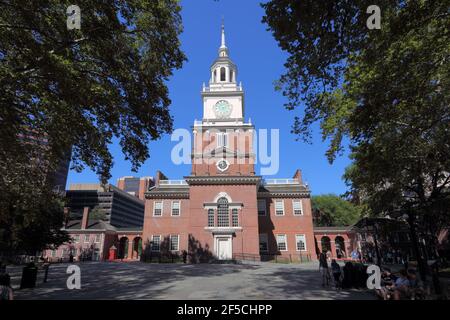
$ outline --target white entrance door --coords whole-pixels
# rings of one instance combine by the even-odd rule
[[[232,238],[230,237],[221,237],[216,239],[217,250],[216,250],[219,260],[227,260],[232,259]]]

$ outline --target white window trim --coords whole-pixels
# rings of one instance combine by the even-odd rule
[[[169,247],[170,251],[175,252],[180,251],[180,235],[178,234],[171,234],[169,238],[170,244],[169,242]],[[170,247],[172,243],[172,236],[177,236],[177,250],[174,250],[170,249]]]
[[[292,212],[294,216],[303,216],[304,214],[303,208],[303,204],[302,200],[298,199],[293,199],[292,202]],[[294,204],[295,202],[299,202],[300,204],[300,208],[301,214],[297,214],[295,213],[295,209]]]
[[[303,252],[306,252],[307,250],[306,235],[304,234],[296,234],[295,237],[295,243],[296,251],[301,252],[299,251]],[[298,241],[297,242],[297,237],[303,237],[303,241],[305,249],[303,250],[299,250],[297,245]]]
[[[276,200],[275,201],[274,207],[275,211],[275,216],[284,216],[285,214],[285,212],[284,199],[278,199]],[[282,204],[282,210],[283,214],[277,214],[277,206],[276,204],[277,202],[281,202]]]
[[[153,216],[156,217],[162,217],[163,215],[164,205],[164,201],[162,201],[156,200],[155,202],[154,200],[153,211]],[[155,215],[156,207],[156,203],[161,203],[161,214],[159,215]]]
[[[288,242],[287,235],[285,234],[276,234],[276,238],[277,248],[278,251],[282,251],[284,252],[288,251]],[[278,236],[284,236],[286,249],[284,250],[280,250],[278,246],[279,242],[278,241]]]
[[[261,236],[265,236],[263,238],[265,239],[266,247],[268,249],[264,250],[261,250],[260,248],[260,252],[269,252],[269,248],[268,235],[267,233],[262,233],[264,234],[259,234],[259,243],[263,242],[261,240]]]
[[[268,216],[267,215],[267,203],[266,199],[258,199],[257,202],[257,210],[258,216]],[[259,204],[260,202],[264,202],[264,214],[262,215],[262,214],[260,215],[259,212],[260,211],[259,208]]]
[[[171,216],[177,217],[181,216],[181,201],[179,200],[174,200],[172,201],[171,202]],[[173,212],[173,207],[174,209],[173,205],[175,202],[179,203],[178,211],[179,211],[178,215],[174,215]]]
[[[152,239],[151,241],[152,243],[149,245],[151,245],[150,250],[152,252],[160,252],[161,250],[161,244],[162,236],[160,235],[152,235]],[[158,250],[153,250],[153,245],[154,237],[159,237],[159,246]]]
[[[84,241],[83,239],[84,243],[90,243],[90,235],[84,235]],[[86,242],[86,238],[87,236],[87,240]]]

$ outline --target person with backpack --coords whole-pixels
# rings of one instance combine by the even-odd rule
[[[10,284],[10,278],[9,274],[5,273],[1,273],[3,274],[0,274],[0,300],[12,300],[14,299],[13,290]]]
[[[331,269],[333,276],[336,290],[338,290],[342,289],[341,278],[341,269],[339,265],[334,258],[331,263]]]

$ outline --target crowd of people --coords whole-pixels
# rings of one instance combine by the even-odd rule
[[[335,259],[331,259],[326,253],[320,253],[319,258],[319,267],[321,275],[323,287],[327,287],[333,284],[336,290],[365,287],[367,279],[366,266],[361,263],[354,263],[348,260],[342,268]]]
[[[400,300],[409,299],[413,300],[420,299],[424,299],[425,295],[425,291],[424,287],[422,283],[417,276],[414,269],[410,269],[406,270],[404,269],[400,270],[397,275],[391,273],[389,269],[385,269],[382,273],[381,278],[381,288],[376,290],[377,295],[384,300]]]
[[[365,262],[363,257],[359,251],[355,250],[351,255],[353,261],[347,261],[342,268],[338,262],[325,252],[319,253],[319,268],[321,276],[322,286],[325,287],[334,286],[337,291],[344,289],[357,288],[367,288],[367,281],[368,277],[367,270],[367,266],[362,262]],[[424,299],[426,294],[423,284],[418,278],[414,269],[402,269],[397,273],[392,273],[390,269],[384,268],[381,275],[380,288],[374,290],[379,299],[387,300]],[[390,258],[395,258],[395,256],[387,256]],[[404,261],[398,261],[399,264]],[[398,263],[396,261],[391,263]]]

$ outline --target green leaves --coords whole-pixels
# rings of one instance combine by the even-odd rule
[[[362,208],[357,206],[346,200],[336,195],[330,194],[324,195],[312,196],[312,206],[315,223],[316,226],[347,226],[352,225],[360,219],[362,214]]]
[[[131,161],[135,170],[148,156],[148,142],[172,130],[172,120],[168,110],[170,103],[165,82],[175,68],[180,68],[185,57],[179,48],[178,36],[182,29],[179,13],[180,9],[177,1],[168,0],[164,1],[117,1],[107,4],[102,1],[78,1],[82,18],[81,30],[67,30],[65,8],[70,4],[66,0],[59,3],[36,1],[27,6],[19,1],[3,1],[0,15],[2,66],[0,70],[0,82],[5,93],[1,101],[2,111],[8,106],[20,122],[24,116],[45,116],[45,123],[36,124],[51,137],[50,148],[57,150],[73,146],[75,161],[80,169],[83,163],[98,173],[104,183],[109,177],[112,161],[107,146],[113,135],[119,137],[125,154]],[[37,104],[35,109],[21,115],[19,104]],[[23,95],[30,97],[26,102]]]
[[[448,201],[450,185],[450,149],[449,145],[450,137],[450,84],[450,29],[449,1],[380,1],[376,3],[381,9],[381,30],[369,30],[365,24],[367,16],[365,12],[371,1],[351,1],[273,0],[263,5],[267,15],[262,20],[268,25],[280,47],[289,53],[285,74],[281,76],[277,86],[287,98],[286,108],[300,112],[303,116],[294,115],[293,133],[308,140],[312,124],[319,121],[323,140],[331,141],[326,156],[331,163],[342,149],[343,136],[349,138],[353,164],[345,176],[352,195],[369,204],[374,214],[381,214],[400,209],[412,208],[422,215],[432,215],[432,208],[439,208]],[[448,225],[450,219],[447,213],[440,217],[446,217]],[[406,193],[414,196],[406,198]]]
[[[86,166],[98,174],[101,181],[105,183],[110,177],[113,159],[108,149],[113,137],[118,138],[126,158],[130,160],[135,171],[149,156],[148,142],[172,131],[172,118],[169,112],[170,101],[166,84],[174,69],[180,68],[186,57],[181,51],[178,37],[182,30],[179,2],[175,0],[129,0],[101,1],[81,0],[76,3],[81,9],[81,30],[68,30],[66,24],[66,10],[72,1],[36,1],[0,0],[0,86],[2,90],[0,97],[0,171],[1,215],[11,214],[10,206],[21,198],[25,199],[29,190],[46,193],[45,185],[51,184],[46,174],[56,170],[62,158],[72,149],[72,167],[80,171]],[[47,138],[47,143],[28,143],[29,136],[38,141]]]

